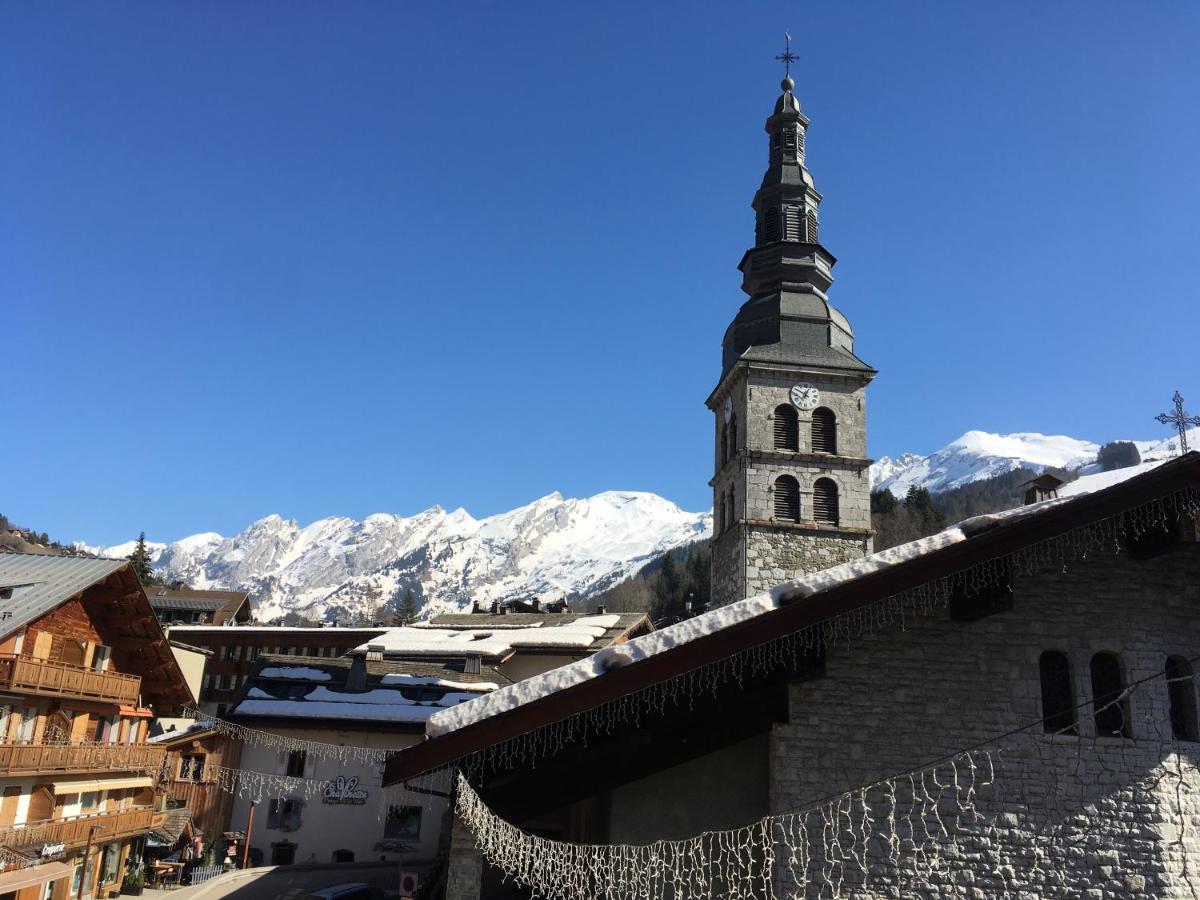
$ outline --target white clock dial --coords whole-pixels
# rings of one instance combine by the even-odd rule
[[[796,407],[802,410],[811,410],[815,408],[819,401],[819,392],[817,388],[810,383],[800,383],[793,386],[790,391],[790,400]]]
[[[733,410],[733,404],[732,397],[727,397],[724,406],[723,414],[725,423],[728,424],[732,418]]]

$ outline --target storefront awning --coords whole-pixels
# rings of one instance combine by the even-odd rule
[[[140,777],[133,777],[102,779],[64,779],[53,782],[51,786],[55,794],[78,793],[105,790],[114,790],[126,788],[135,788],[152,787],[154,782],[152,778],[145,776]]]
[[[42,884],[73,875],[71,866],[61,862],[49,862],[0,874],[0,893],[14,892],[22,888]]]

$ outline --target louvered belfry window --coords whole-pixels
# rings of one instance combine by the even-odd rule
[[[800,494],[798,481],[793,477],[786,474],[775,479],[773,492],[774,514],[774,519],[792,522],[798,522],[800,518]]]
[[[836,419],[834,413],[827,408],[822,407],[815,410],[812,415],[812,452],[818,453],[837,454]]]
[[[834,525],[839,524],[839,513],[838,490],[836,483],[828,478],[820,478],[815,482],[813,494],[813,511],[815,521],[821,524]]]
[[[784,239],[790,241],[804,241],[803,225],[804,221],[802,210],[798,207],[785,207],[784,212]]]
[[[774,449],[779,450],[796,452],[799,448],[799,431],[798,414],[793,406],[785,404],[777,407],[774,414]]]
[[[764,219],[764,232],[765,242],[769,243],[781,240],[781,225],[780,212],[778,208],[772,207],[765,212]]]
[[[811,210],[806,217],[807,230],[806,240],[810,243],[818,243],[818,222],[815,214]]]

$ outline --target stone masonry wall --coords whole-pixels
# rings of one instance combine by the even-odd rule
[[[831,531],[794,526],[753,526],[746,529],[745,551],[746,558],[743,594],[739,599],[767,590],[786,581],[854,559],[862,558],[870,552],[870,538],[866,536],[847,536]],[[717,554],[713,558],[714,576],[717,571]]]
[[[712,606],[722,606],[740,599],[744,599],[745,594],[739,595],[745,585],[744,570],[743,532],[741,528],[734,528],[715,536],[711,544],[711,558],[710,565]]]
[[[1045,649],[1067,653],[1077,703],[1091,699],[1090,660],[1100,650],[1119,654],[1127,683],[1162,673],[1169,654],[1192,658],[1200,654],[1200,546],[1193,544],[1144,562],[1097,553],[1061,572],[1016,581],[1013,609],[972,622],[952,621],[944,609],[913,621],[908,628],[829,648],[825,677],[792,687],[790,723],[776,726],[771,740],[772,811],[794,810],[907,770],[1041,718],[1039,658]],[[1089,709],[1079,710],[1078,737],[1045,735],[1041,730],[1003,742],[996,784],[977,798],[984,825],[960,827],[960,852],[939,867],[922,866],[910,851],[899,871],[883,862],[884,840],[872,843],[870,882],[845,884],[841,896],[855,898],[914,897],[961,898],[1170,898],[1195,896],[1188,880],[1200,888],[1200,744],[1171,741],[1167,685],[1161,677],[1129,696],[1132,738],[1097,737]],[[791,894],[790,877],[780,868],[780,897]],[[1183,762],[1184,779],[1171,775]],[[810,886],[808,897],[826,896]]]

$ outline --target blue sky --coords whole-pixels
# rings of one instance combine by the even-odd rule
[[[822,239],[839,260],[832,298],[856,326],[859,354],[881,371],[869,394],[870,453],[930,452],[969,429],[1063,433],[1096,440],[1166,434],[1152,419],[1178,387],[1200,408],[1196,361],[1200,118],[1196,4],[1058,3],[321,3],[2,4],[0,9],[0,319],[4,356],[0,512],[60,538],[116,543],[144,530],[158,540],[210,529],[229,534],[271,511],[299,519],[460,506],[486,516],[555,490],[578,497],[613,488],[655,491],[693,510],[710,504],[711,424],[703,403],[718,374],[720,336],[742,301],[736,264],[753,237],[750,202],[766,162],[763,122],[777,96],[782,30],[790,28],[798,44],[797,93],[812,120],[808,160],[824,197]]]

